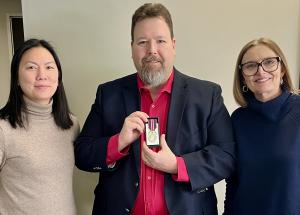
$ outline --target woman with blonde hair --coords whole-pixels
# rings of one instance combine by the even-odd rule
[[[286,215],[290,214],[296,215],[300,213],[300,98],[293,86],[285,56],[277,44],[272,40],[265,38],[260,38],[247,43],[242,49],[238,57],[235,70],[233,91],[235,100],[241,107],[234,111],[231,117],[235,134],[237,149],[237,161],[235,173],[227,180],[225,207],[224,215],[272,215],[279,214]]]

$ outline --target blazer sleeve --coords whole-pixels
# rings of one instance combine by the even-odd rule
[[[101,84],[97,90],[96,98],[94,103],[91,108],[91,110],[85,122],[81,132],[75,141],[74,145],[75,155],[75,164],[78,168],[82,170],[91,172],[108,171],[113,170],[107,166],[106,162],[106,158],[108,143],[110,137],[104,135],[103,120],[102,94]]]
[[[207,127],[201,131],[207,135],[203,148],[197,151],[183,155],[187,168],[190,179],[192,190],[209,187],[213,185],[221,180],[230,176],[234,169],[235,157],[235,145],[232,128],[231,120],[228,112],[223,102],[223,99],[221,95],[221,86],[215,85],[212,91],[212,101],[209,101],[209,96],[207,96],[206,109],[208,109],[205,120],[201,119]]]

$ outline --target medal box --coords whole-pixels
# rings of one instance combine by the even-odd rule
[[[152,147],[158,147],[160,144],[160,138],[159,125],[159,121],[158,117],[150,117],[149,119],[148,117],[148,122],[145,123],[145,134],[146,138],[145,138],[147,146]]]

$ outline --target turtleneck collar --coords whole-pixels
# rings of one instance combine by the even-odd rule
[[[249,108],[254,110],[254,111],[258,112],[268,118],[273,121],[277,121],[281,117],[283,113],[282,108],[288,98],[291,94],[291,93],[285,90],[282,90],[282,94],[277,97],[269,101],[265,102],[258,101],[254,96],[253,94],[248,95],[248,104]]]
[[[28,117],[42,119],[48,119],[52,117],[52,108],[53,100],[51,100],[49,104],[44,105],[36,103],[24,96],[24,100],[26,107],[24,108],[24,112],[26,113]]]

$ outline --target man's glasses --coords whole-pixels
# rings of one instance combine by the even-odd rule
[[[279,62],[281,62],[281,58],[279,57],[272,57],[262,60],[260,63],[256,62],[247,62],[239,65],[239,69],[243,72],[244,75],[249,76],[254,76],[258,71],[260,65],[264,71],[267,72],[273,72],[277,70],[278,68]]]

